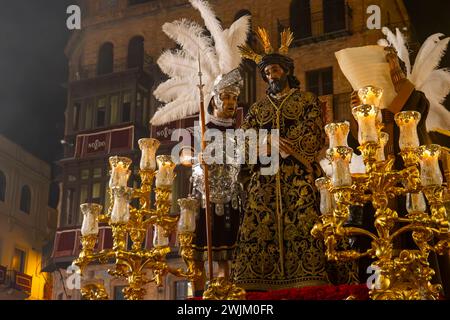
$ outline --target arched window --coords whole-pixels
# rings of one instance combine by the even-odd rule
[[[144,62],[144,38],[140,36],[136,36],[131,39],[129,43],[128,48],[127,67],[130,68],[142,67]]]
[[[111,73],[113,72],[114,51],[114,47],[113,44],[108,42],[109,43],[104,43],[100,48],[99,52],[97,70],[97,74],[100,75]]]
[[[329,33],[344,30],[346,27],[346,5],[344,0],[323,0],[323,8],[324,30],[325,33]]]
[[[21,192],[20,203],[20,210],[28,214],[30,213],[31,203],[31,193],[30,188],[26,185],[25,184],[22,188]]]
[[[312,33],[311,28],[311,15],[310,0],[293,0],[290,7],[290,23],[291,29],[296,39],[303,39],[311,37]]]
[[[6,178],[5,174],[1,171],[0,172],[0,201],[4,202],[5,201],[6,191]]]

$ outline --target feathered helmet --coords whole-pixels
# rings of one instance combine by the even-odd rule
[[[229,29],[223,29],[207,1],[203,0],[190,0],[191,5],[199,11],[211,36],[206,36],[203,28],[195,22],[184,19],[164,24],[162,30],[182,48],[176,51],[170,50],[164,52],[160,57],[157,62],[163,72],[171,78],[158,86],[154,93],[155,97],[166,105],[158,110],[150,121],[152,125],[161,125],[199,112],[200,99],[197,84],[199,83],[198,74],[200,67],[203,77],[206,107],[213,96],[218,96],[220,92],[226,89],[239,95],[243,82],[238,69],[242,60],[238,47],[246,42],[248,35],[250,23],[250,16],[243,16],[232,24]]]
[[[258,40],[264,49],[264,53],[258,54],[246,44],[239,47],[241,54],[243,57],[254,61],[258,67],[265,82],[267,82],[267,79],[264,70],[268,65],[277,64],[281,66],[288,74],[293,81],[294,77],[294,61],[288,55],[289,47],[294,39],[293,34],[288,28],[281,32],[281,44],[278,52],[275,52],[272,46],[267,30],[258,26],[256,34]]]

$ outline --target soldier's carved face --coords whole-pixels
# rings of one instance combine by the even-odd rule
[[[270,86],[269,91],[274,94],[277,94],[283,91],[288,85],[288,80],[286,72],[283,69],[280,65],[276,64],[272,64],[265,67],[264,72],[267,78],[269,85]]]
[[[215,116],[226,119],[235,117],[234,116],[237,108],[237,103],[238,97],[237,95],[230,92],[225,91],[220,93],[219,97],[221,101],[221,106],[219,106],[215,105]]]

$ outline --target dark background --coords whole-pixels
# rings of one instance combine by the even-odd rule
[[[29,151],[47,162],[53,162],[62,157],[62,148],[60,142],[63,136],[64,120],[64,110],[66,106],[66,90],[64,86],[67,75],[67,61],[64,54],[64,48],[70,34],[66,27],[66,8],[76,1],[64,0],[14,0],[0,8],[0,132]],[[412,21],[413,31],[417,41],[421,43],[432,33],[441,32],[450,37],[450,1],[442,0],[405,0]],[[450,67],[450,54],[448,51],[440,66]]]

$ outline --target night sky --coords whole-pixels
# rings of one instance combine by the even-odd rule
[[[7,2],[0,10],[0,132],[43,160],[51,162],[61,158],[63,152],[59,141],[63,138],[64,119],[63,115],[66,104],[66,90],[64,86],[67,76],[67,62],[63,51],[70,33],[66,27],[66,7],[76,1],[64,0],[16,0]],[[450,1],[436,0],[405,0],[418,38],[421,44],[429,34],[441,32],[450,37]],[[442,66],[450,67],[450,53],[447,53]]]

